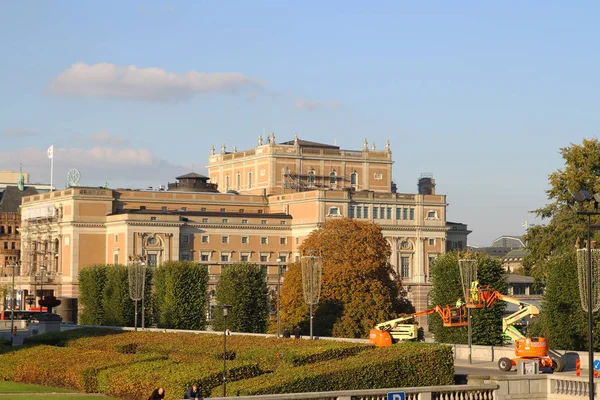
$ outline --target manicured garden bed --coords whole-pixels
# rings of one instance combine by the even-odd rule
[[[146,398],[155,387],[164,386],[169,398],[182,398],[187,386],[198,381],[204,396],[221,395],[223,348],[222,335],[202,334],[142,332],[121,332],[104,329],[79,329],[58,334],[42,335],[28,339],[24,347],[0,354],[0,380],[46,385],[90,393],[100,393],[124,399]],[[451,349],[446,346],[413,343],[382,348],[375,348],[369,345],[323,340],[316,341],[268,338],[253,336],[234,335],[227,338],[228,395],[259,394],[386,387],[442,385],[453,383],[454,370]]]

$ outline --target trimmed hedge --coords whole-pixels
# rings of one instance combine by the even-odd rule
[[[410,387],[444,385],[452,384],[454,380],[454,366],[452,352],[449,346],[414,344],[407,344],[373,349],[351,357],[308,365],[292,369],[281,369],[274,373],[230,384],[226,387],[228,396],[274,394],[323,391],[366,389],[388,387]],[[222,395],[217,388],[211,393],[215,396]]]
[[[79,329],[55,334],[40,335],[28,339],[25,347],[0,355],[0,379],[28,383],[35,383],[71,389],[82,392],[98,392],[125,399],[145,398],[157,386],[164,386],[169,397],[180,398],[191,383],[199,382],[203,397],[212,393],[221,395],[222,375],[223,335],[199,335],[179,333],[123,332],[104,329]],[[313,341],[232,335],[227,340],[228,354],[236,354],[227,363],[230,394],[255,394],[323,390],[448,384],[453,382],[453,358],[449,347],[414,343],[393,346],[381,349],[367,345],[319,340]]]

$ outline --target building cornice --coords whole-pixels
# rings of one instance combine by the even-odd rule
[[[189,222],[183,225],[184,227],[199,228],[207,228],[230,229],[257,230],[292,230],[292,225],[270,225],[242,224],[222,224],[214,223],[216,224],[204,223],[189,223]]]

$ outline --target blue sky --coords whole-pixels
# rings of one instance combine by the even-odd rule
[[[274,0],[217,2],[196,1],[0,2],[0,169],[18,169],[20,161],[35,181],[49,181],[49,162],[45,152],[50,144],[55,144],[55,185],[62,187],[68,168],[79,168],[83,185],[109,184],[113,187],[145,187],[168,183],[176,175],[193,169],[204,173],[210,146],[244,149],[254,147],[263,129],[276,134],[276,141],[292,140],[295,131],[302,139],[334,143],[346,149],[361,149],[364,138],[382,148],[389,138],[395,162],[394,179],[400,192],[414,192],[420,173],[432,172],[439,192],[448,195],[448,220],[466,222],[473,231],[469,244],[485,245],[501,234],[523,234],[522,221],[536,222],[527,212],[546,203],[547,175],[562,166],[559,148],[597,135],[600,118],[600,56],[598,50],[600,4],[593,2],[378,1],[283,2]]]

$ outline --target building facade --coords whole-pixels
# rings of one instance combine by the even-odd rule
[[[217,157],[212,149],[209,164],[210,181],[200,174],[188,174],[178,178],[177,184],[168,184],[172,190],[154,191],[74,187],[24,198],[22,206],[22,275],[35,276],[44,267],[49,281],[45,287],[57,296],[68,300],[78,298],[78,272],[95,263],[127,263],[130,257],[145,255],[148,264],[158,266],[167,260],[190,260],[206,265],[210,275],[209,284],[213,290],[223,269],[234,262],[247,261],[260,265],[266,270],[270,285],[274,288],[277,282],[279,266],[300,259],[299,247],[305,238],[327,220],[346,217],[379,223],[392,251],[390,262],[398,278],[402,279],[407,295],[418,310],[427,308],[429,288],[429,263],[447,248],[446,197],[435,193],[435,182],[431,176],[419,180],[419,194],[404,194],[391,192],[391,152],[388,144],[385,151],[366,150],[353,152],[298,139],[276,146],[272,137],[269,143],[224,160],[225,152]],[[291,185],[287,175],[293,166],[297,167]],[[260,157],[253,158],[261,150]]]

